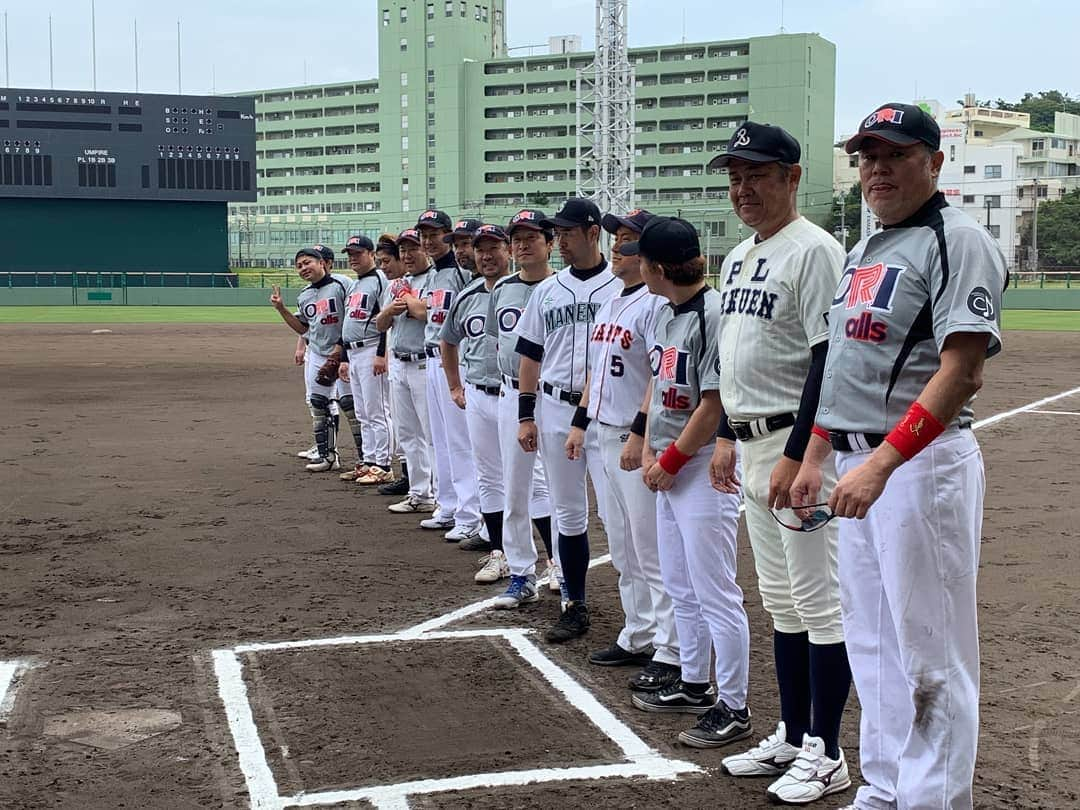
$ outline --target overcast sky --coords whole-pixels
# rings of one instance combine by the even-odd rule
[[[1080,3],[1075,0],[847,0],[760,0],[736,4],[720,0],[630,0],[630,46],[727,39],[778,33],[782,19],[786,32],[817,32],[837,45],[837,135],[852,131],[859,119],[882,101],[933,98],[950,107],[969,90],[982,98],[1018,99],[1026,90],[1058,89],[1080,96]],[[133,20],[138,16],[140,90],[154,92],[177,91],[176,21],[182,19],[182,75],[184,92],[232,92],[281,86],[372,78],[377,75],[377,3],[372,0],[333,0],[317,3],[298,0],[189,0],[179,3],[97,0],[97,89],[134,89]],[[9,5],[10,77],[0,77],[6,86],[49,88],[49,14],[53,17],[54,87],[67,90],[91,89],[90,0],[46,0]],[[543,43],[552,34],[579,33],[587,49],[593,43],[594,5],[578,0],[508,1],[508,38],[510,47]]]

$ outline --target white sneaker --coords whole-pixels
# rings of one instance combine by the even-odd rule
[[[434,499],[423,499],[413,494],[410,494],[403,500],[387,507],[390,512],[402,514],[425,512],[433,512],[435,508],[435,504]]]
[[[317,446],[312,446],[311,448],[297,453],[298,458],[314,461],[318,460],[320,457]]]
[[[476,525],[463,524],[456,525],[444,535],[445,540],[449,542],[458,542],[480,536],[480,527]]]
[[[838,760],[827,758],[823,739],[806,734],[803,738],[803,747],[786,773],[768,787],[767,795],[773,803],[790,804],[807,804],[828,795],[848,789],[852,785],[842,749]]]
[[[502,551],[494,550],[488,557],[482,568],[477,572],[474,578],[475,582],[484,584],[497,582],[499,580],[510,576],[509,566]]]
[[[561,567],[552,561],[549,561],[546,571],[546,575],[548,578],[548,585],[549,591],[556,593],[560,593],[562,576]]]
[[[310,472],[318,472],[335,471],[340,469],[340,461],[336,452],[331,452],[330,456],[321,458],[306,465],[306,469]]]
[[[422,529],[431,530],[442,530],[454,528],[454,520],[452,516],[445,516],[435,512],[431,517],[423,520],[419,524]]]
[[[746,752],[725,757],[721,763],[721,769],[727,774],[733,776],[777,776],[784,773],[800,753],[800,749],[786,741],[786,724],[781,720],[773,734]]]
[[[493,608],[503,610],[516,608],[523,604],[539,602],[539,594],[536,587],[535,576],[521,576],[511,575],[510,584],[505,592],[495,599]]]

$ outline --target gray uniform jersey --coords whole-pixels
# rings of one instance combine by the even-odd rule
[[[723,305],[722,295],[708,285],[691,299],[676,307],[670,304],[662,308],[656,318],[654,330],[655,338],[650,357],[654,380],[648,421],[650,446],[655,452],[660,452],[677,439],[700,402],[702,392],[719,388],[719,356],[718,351]]]
[[[425,343],[429,346],[437,346],[440,339],[441,329],[458,294],[470,281],[471,275],[455,263],[442,267],[436,267],[431,271],[431,277],[425,289],[425,301],[428,307]]]
[[[460,346],[460,358],[465,370],[465,380],[475,385],[494,387],[501,385],[497,357],[496,340],[487,334],[485,326],[488,317],[490,294],[484,278],[477,278],[462,290],[453,304],[442,328],[440,338],[448,343]]]
[[[304,337],[311,349],[321,355],[328,355],[340,342],[341,338],[347,293],[345,284],[335,276],[328,274],[320,281],[304,288],[298,295],[296,317],[300,322],[308,327]]]
[[[516,350],[517,339],[515,329],[529,300],[540,281],[525,281],[516,273],[500,280],[489,294],[489,311],[485,326],[487,334],[496,339],[498,369],[501,374],[514,380],[518,378],[521,356]]]
[[[395,354],[406,354],[423,353],[425,345],[426,320],[413,319],[405,312],[394,317],[389,344],[391,351]],[[384,309],[391,302],[405,292],[409,292],[417,298],[423,299],[427,284],[432,274],[430,269],[421,273],[400,278],[389,283],[383,305]]]
[[[940,366],[940,352],[948,335],[955,333],[985,333],[990,335],[987,357],[1000,351],[1000,309],[1006,277],[1005,260],[994,241],[974,219],[947,204],[942,194],[937,194],[907,221],[861,240],[850,253],[830,310],[830,342],[816,423],[826,430],[886,434],[897,424]],[[968,424],[973,420],[969,401],[952,424]]]
[[[354,342],[377,341],[380,335],[373,322],[381,309],[384,296],[389,283],[381,270],[374,269],[355,281],[348,289],[346,304],[345,321],[342,330],[342,341],[348,344]]]

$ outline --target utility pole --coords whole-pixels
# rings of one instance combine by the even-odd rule
[[[1033,218],[1032,241],[1032,250],[1034,266],[1034,270],[1038,271],[1039,264],[1038,247],[1038,207],[1039,203],[1038,194],[1038,188],[1039,186],[1037,178],[1033,178]]]
[[[847,238],[847,231],[845,218],[846,212],[846,194],[840,194],[840,242],[846,252],[847,250],[847,246],[846,242]]]
[[[54,70],[53,47],[53,34],[52,15],[50,14],[48,19],[49,41],[49,60],[50,82],[50,89],[54,89]]]
[[[97,87],[96,78],[96,10],[94,0],[91,0],[91,28],[92,50],[92,89],[96,91]]]
[[[984,195],[985,204],[986,212],[986,227],[988,231],[992,231],[991,224],[991,202],[990,195]]]

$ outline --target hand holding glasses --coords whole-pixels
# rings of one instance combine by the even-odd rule
[[[792,531],[803,532],[812,532],[824,527],[827,523],[837,517],[828,507],[828,503],[819,503],[779,510],[770,510],[770,514],[778,524]],[[795,523],[797,519],[799,523]]]

